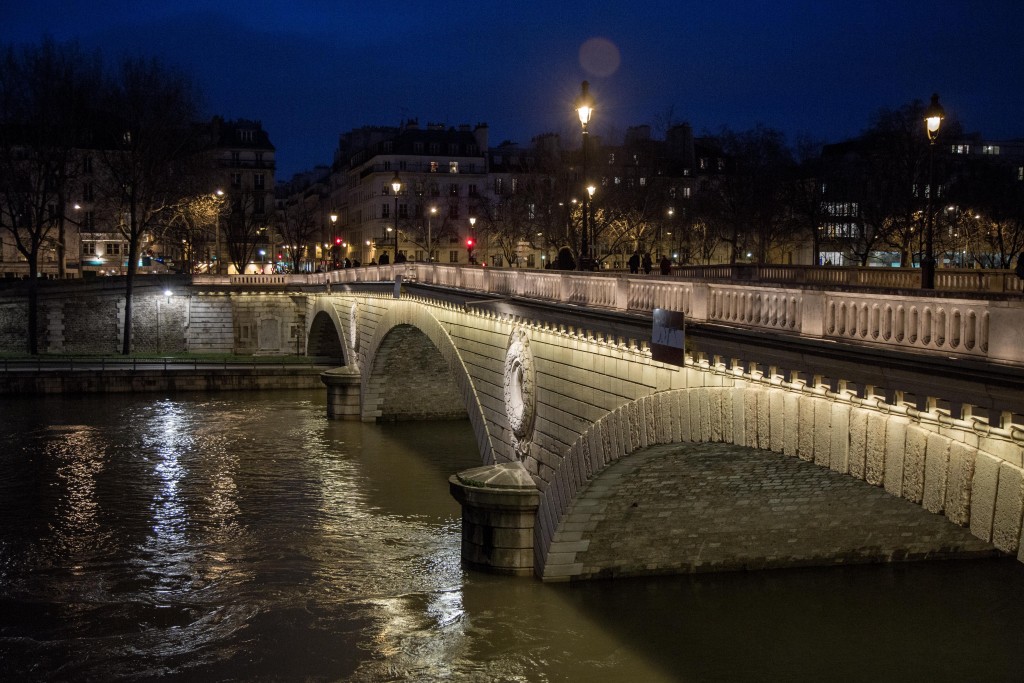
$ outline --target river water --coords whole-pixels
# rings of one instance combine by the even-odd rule
[[[993,560],[658,578],[556,585],[467,571],[459,565],[460,513],[446,486],[450,473],[480,464],[468,422],[381,425],[328,421],[322,391],[0,399],[0,681],[346,681],[703,681],[1024,680],[1024,564]]]

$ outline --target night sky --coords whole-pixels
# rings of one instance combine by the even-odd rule
[[[155,55],[192,73],[206,94],[207,113],[262,120],[277,148],[278,179],[331,160],[339,133],[364,125],[395,125],[408,118],[450,124],[488,122],[492,146],[506,139],[527,145],[535,134],[577,132],[572,105],[582,79],[589,79],[597,104],[593,131],[614,140],[629,126],[647,123],[659,137],[667,123],[690,122],[698,133],[728,126],[741,131],[760,123],[783,130],[793,141],[800,134],[830,142],[858,134],[880,107],[897,107],[938,91],[948,114],[990,139],[1024,138],[1024,5],[1018,0],[711,1],[633,1],[520,0],[511,2],[289,0],[204,2],[9,0],[0,9],[0,42],[37,43],[44,35],[102,49],[107,58],[128,54]]]

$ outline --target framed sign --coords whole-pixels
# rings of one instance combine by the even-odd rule
[[[680,366],[685,364],[684,344],[685,340],[685,321],[683,313],[655,307],[653,311],[653,322],[651,342],[652,358],[657,361]]]

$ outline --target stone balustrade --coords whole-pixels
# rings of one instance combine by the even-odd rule
[[[939,269],[936,292],[920,291],[917,269],[843,268],[792,266],[693,266],[674,269],[672,277],[566,271],[480,268],[452,265],[411,263],[385,266],[373,266],[306,275],[232,276],[231,283],[256,285],[241,278],[260,278],[262,283],[297,284],[390,281],[398,274],[411,282],[631,312],[647,312],[659,307],[682,312],[693,322],[720,323],[797,334],[804,336],[871,344],[939,354],[956,354],[1002,362],[1024,363],[1024,299],[1020,298],[1021,281],[1009,271]],[[213,278],[197,277],[197,281],[212,282]],[[957,291],[966,293],[962,298],[954,298]]]

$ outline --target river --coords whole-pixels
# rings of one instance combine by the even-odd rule
[[[960,561],[623,580],[565,585],[483,574],[460,567],[460,509],[448,493],[447,476],[480,463],[468,422],[375,425],[327,420],[323,391],[0,398],[0,681],[709,681],[1024,680],[1024,566],[1013,560]]]

